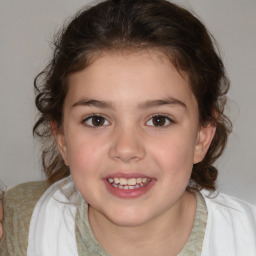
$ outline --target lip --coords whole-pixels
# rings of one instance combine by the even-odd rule
[[[139,173],[122,173],[118,172],[120,173],[116,173],[106,176],[107,177],[103,178],[103,181],[107,189],[110,193],[116,197],[123,199],[133,199],[138,198],[142,196],[148,192],[154,185],[156,183],[156,179],[148,176],[143,175]],[[109,178],[114,178],[114,177],[118,178],[122,178],[122,177],[127,179],[132,178],[146,178],[150,179],[150,182],[146,185],[142,187],[134,189],[127,190],[118,188],[117,186],[117,188],[111,185],[108,181]]]
[[[144,175],[139,173],[130,173],[132,172],[127,173],[117,172],[118,173],[113,173],[105,177],[105,179],[113,178],[117,177],[115,178],[124,178],[128,179],[133,178],[143,178],[152,179],[150,180],[154,179],[154,178],[147,176]]]

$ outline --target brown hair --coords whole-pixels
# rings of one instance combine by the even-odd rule
[[[53,57],[47,67],[35,78],[35,87],[37,94],[35,102],[40,114],[39,118],[33,129],[34,134],[40,138],[43,146],[42,157],[43,168],[50,182],[54,182],[69,175],[69,171],[57,149],[50,123],[54,122],[59,130],[61,128],[64,102],[68,89],[67,79],[69,75],[88,66],[95,54],[105,51],[150,49],[154,48],[164,52],[179,71],[185,72],[188,76],[191,88],[197,100],[199,108],[200,124],[204,126],[210,123],[216,126],[216,134],[204,159],[199,163],[194,165],[191,176],[192,186],[197,189],[205,188],[214,191],[218,172],[212,164],[223,153],[231,127],[230,121],[223,112],[226,101],[226,94],[229,88],[229,82],[226,76],[223,64],[214,47],[215,43],[213,38],[199,20],[188,11],[176,5],[164,0],[108,0],[88,9],[81,10],[61,32],[57,37]]]

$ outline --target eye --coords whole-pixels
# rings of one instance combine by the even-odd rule
[[[99,115],[94,115],[90,116],[83,120],[82,123],[86,123],[86,125],[93,127],[97,127],[109,125],[109,122],[103,117]]]
[[[147,125],[151,126],[160,127],[164,127],[169,125],[174,122],[168,117],[163,115],[154,115],[156,116],[152,116],[150,120],[147,123]]]

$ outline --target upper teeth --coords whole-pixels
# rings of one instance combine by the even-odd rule
[[[151,181],[147,178],[132,178],[128,179],[124,178],[120,178],[114,177],[116,178],[110,178],[107,180],[111,183],[119,184],[123,186],[128,185],[133,186],[137,184],[143,184],[143,185],[148,182]]]

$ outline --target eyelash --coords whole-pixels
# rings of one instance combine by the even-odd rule
[[[101,118],[104,122],[104,124],[106,120],[108,123],[109,125],[109,123],[106,118],[101,115],[97,114],[94,114],[90,116],[84,119],[83,119],[81,123],[84,124],[85,122],[86,126],[88,126],[90,128],[95,128],[93,129],[99,128],[105,125],[101,125],[97,126],[92,124],[92,125],[87,123],[90,119],[92,122],[92,118]]]
[[[164,125],[149,125],[152,126],[156,128],[165,128],[169,126],[175,122],[169,117],[165,115],[161,114],[155,114],[157,115],[152,115],[150,119],[146,123],[150,122],[150,121],[154,119],[152,118],[164,118],[164,123],[165,121]],[[166,122],[167,120],[168,124],[166,126]]]
[[[86,123],[86,126],[88,126],[90,128],[96,129],[106,125],[104,125],[104,124],[107,120],[108,124],[106,124],[109,125],[109,122],[106,118],[101,115],[97,114],[94,114],[82,120],[82,124]],[[156,128],[164,128],[170,126],[170,124],[173,124],[174,122],[171,118],[165,115],[159,114],[155,114],[157,115],[152,115],[148,121],[145,123],[148,124],[154,118],[164,118],[164,125],[155,125],[152,123],[154,125],[148,125]],[[103,123],[103,124],[97,125],[93,125],[93,118],[100,118]],[[91,120],[90,124],[87,123],[90,119]],[[167,120],[168,124],[166,126],[166,122]]]

